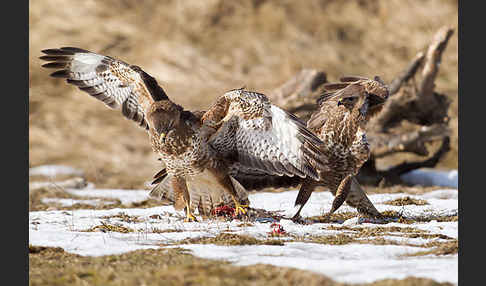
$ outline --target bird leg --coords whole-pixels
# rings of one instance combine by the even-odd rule
[[[369,199],[357,180],[355,175],[351,180],[350,190],[346,199],[346,203],[350,206],[356,208],[360,216],[364,217],[375,218],[383,218],[383,215],[377,210],[373,204]]]
[[[351,187],[351,184],[353,176],[352,174],[349,174],[342,180],[336,192],[336,195],[333,201],[331,209],[328,213],[323,216],[327,217],[331,217],[329,216],[334,213],[344,202],[346,199]]]
[[[197,220],[195,216],[194,216],[190,210],[190,203],[188,202],[186,202],[186,219],[185,217],[184,222],[197,222]]]
[[[312,184],[309,180],[305,180],[302,184],[296,199],[295,204],[295,208],[298,208],[297,212],[296,212],[292,218],[291,218],[294,223],[305,224],[305,220],[303,220],[300,214],[300,213],[302,209],[309,199],[315,187],[315,184]]]
[[[173,187],[176,200],[176,206],[175,204],[176,208],[180,201],[180,196],[185,203],[186,217],[184,220],[186,222],[197,222],[197,221],[196,217],[192,214],[190,206],[190,197],[187,186],[185,178],[177,177],[179,176],[174,176],[172,179],[172,187]]]
[[[238,197],[238,194],[229,175],[226,173],[213,168],[208,168],[209,171],[215,176],[217,180],[223,187],[225,191],[229,192],[235,205],[235,211],[234,216],[238,216],[241,212],[241,214],[246,214],[248,206],[249,205],[244,205],[240,204]]]
[[[246,214],[248,206],[249,205],[244,205],[240,204],[235,196],[232,196],[233,202],[234,200],[235,207],[234,216],[238,216],[240,213],[245,214]]]

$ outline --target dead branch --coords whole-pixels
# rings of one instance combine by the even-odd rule
[[[435,35],[424,56],[419,53],[412,62],[396,79],[392,81],[391,87],[395,95],[389,98],[383,109],[370,124],[373,130],[384,132],[397,125],[403,120],[407,120],[414,123],[422,125],[430,125],[447,122],[448,118],[447,113],[450,101],[446,96],[434,92],[434,82],[437,75],[441,57],[449,39],[453,32],[452,28],[446,27],[442,27]],[[405,85],[416,73],[421,62],[423,62],[422,79],[418,89],[409,85]]]
[[[450,137],[444,137],[442,141],[441,147],[429,158],[423,161],[411,162],[405,162],[389,169],[383,173],[385,178],[387,174],[393,174],[399,176],[403,174],[419,168],[432,168],[436,166],[439,161],[450,149]]]
[[[368,134],[370,144],[373,146],[373,153],[376,158],[381,158],[399,152],[408,152],[423,156],[429,155],[426,145],[427,143],[439,140],[449,136],[450,129],[445,124],[437,124],[430,126],[422,126],[418,128],[418,130],[393,134],[375,133]]]
[[[435,35],[432,43],[429,47],[425,59],[425,63],[424,67],[422,71],[422,81],[419,93],[421,97],[425,97],[433,95],[435,85],[434,83],[439,70],[439,66],[442,58],[442,54],[446,47],[449,40],[453,33],[453,29],[449,27],[442,27]]]
[[[268,94],[268,96],[274,104],[278,105],[295,114],[302,120],[307,120],[312,112],[316,109],[316,101],[319,96],[322,85],[327,82],[327,78],[326,73],[312,69],[303,69],[296,75],[279,87]]]
[[[403,84],[407,82],[415,75],[423,60],[425,56],[423,52],[419,52],[409,66],[398,76],[393,80],[389,86],[390,96],[396,94]]]
[[[424,167],[434,167],[449,149],[449,138],[450,132],[447,115],[450,101],[446,96],[435,92],[435,81],[438,73],[442,55],[453,32],[451,27],[443,27],[436,33],[427,49],[418,53],[410,63],[389,85],[391,96],[379,114],[369,122],[367,136],[372,149],[370,158],[362,167],[358,177],[361,183],[377,184],[384,179],[388,182],[398,183],[400,175],[411,170]],[[312,112],[317,110],[316,100],[322,91],[322,87],[326,80],[326,74],[321,71],[305,69],[269,94],[271,101],[296,115],[303,120],[308,120]],[[404,162],[385,170],[377,170],[375,160],[397,153],[404,152],[412,153],[422,156],[428,156],[427,143],[442,140],[442,147],[429,158],[424,160],[410,163]],[[416,87],[415,80],[417,76],[421,78],[420,83]]]

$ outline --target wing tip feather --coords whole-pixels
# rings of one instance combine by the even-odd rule
[[[58,78],[69,78],[70,74],[69,70],[68,70],[62,69],[64,70],[59,70],[54,72],[50,74],[51,77]]]

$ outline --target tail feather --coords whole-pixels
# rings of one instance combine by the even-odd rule
[[[168,175],[165,171],[165,168],[153,177],[157,178],[151,184],[158,184],[150,191],[149,196],[160,200],[166,200],[174,204],[174,208],[177,210],[182,210],[185,206],[182,196],[177,197],[173,190],[171,182],[172,176]]]
[[[167,176],[167,172],[165,168],[163,169],[156,174],[155,174],[153,178],[156,179],[150,184],[154,185],[159,183]]]
[[[197,209],[200,215],[207,216],[211,214],[212,209],[221,205],[235,206],[231,196],[218,181],[211,172],[207,171],[207,170],[197,175],[189,177],[186,180],[187,185],[190,196],[190,206],[192,213]],[[163,200],[164,199],[174,203],[176,209],[181,209],[185,206],[182,202],[182,200],[175,197],[175,193],[170,182],[171,176],[164,172],[165,169],[154,176],[156,185],[149,194],[152,197]],[[245,188],[235,179],[230,177],[240,203],[244,204],[248,203],[248,194]]]

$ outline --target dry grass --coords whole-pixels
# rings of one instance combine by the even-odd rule
[[[250,236],[244,235],[240,235],[231,233],[223,232],[214,237],[189,238],[181,241],[181,242],[177,244],[204,244],[227,245],[284,245],[283,241],[273,239],[269,239],[263,240],[255,238]]]
[[[457,254],[459,250],[458,241],[456,241],[458,240],[440,243],[436,243],[432,242],[427,246],[432,247],[432,249],[423,251],[413,252],[415,253],[410,253],[404,256],[415,256],[436,255],[448,255]]]
[[[159,200],[150,198],[139,202],[132,202],[124,205],[119,199],[79,196],[67,193],[64,188],[60,187],[55,184],[50,185],[29,191],[29,211],[38,211],[51,209],[64,210],[89,209],[95,209],[99,210],[102,209],[125,208],[149,208],[163,205],[167,203]],[[47,198],[82,200],[98,199],[100,203],[96,205],[86,204],[81,202],[75,203],[69,206],[63,206],[54,202],[46,203],[41,200]]]
[[[385,227],[360,227],[338,226],[329,226],[325,229],[339,231],[339,233],[331,235],[314,235],[299,237],[295,237],[288,241],[298,241],[302,242],[335,245],[342,245],[354,243],[362,244],[383,245],[397,245],[417,247],[430,248],[429,250],[416,252],[410,255],[417,256],[433,254],[438,255],[453,254],[457,253],[458,244],[458,240],[442,234],[432,234],[427,231],[418,229],[411,227],[383,226]],[[429,240],[434,239],[442,239],[447,241],[438,241],[436,240],[421,244],[417,244],[411,243],[406,240],[396,240],[383,237],[388,236],[400,238],[420,238]]]
[[[406,196],[407,197],[400,198],[393,200],[391,200],[384,202],[384,204],[397,206],[414,205],[427,205],[428,203],[426,200],[416,199]]]
[[[346,220],[356,217],[358,215],[354,212],[341,212],[337,213],[334,213],[329,216],[321,216],[323,215],[318,216],[314,216],[306,218],[306,219],[315,223],[341,223],[345,221]]]
[[[363,284],[338,283],[327,277],[313,272],[284,267],[278,267],[267,265],[256,265],[239,267],[231,265],[227,262],[197,258],[180,249],[139,250],[119,255],[113,255],[98,257],[86,257],[67,253],[59,248],[39,247],[29,246],[29,285],[105,285],[109,286],[122,285],[300,285],[375,286],[386,286],[390,285],[407,286],[440,286],[453,285],[449,283],[439,283],[429,279],[410,277],[403,279],[389,279]]]
[[[430,186],[426,187],[422,186],[409,186],[403,185],[383,186],[377,187],[364,185],[362,186],[367,194],[391,193],[402,193],[414,195],[419,195],[441,189],[445,188],[444,187],[436,186]]]
[[[267,92],[285,81],[302,68],[317,68],[327,72],[329,80],[335,80],[342,74],[379,75],[388,82],[406,66],[411,58],[428,44],[432,36],[440,26],[449,25],[457,29],[458,25],[457,1],[428,0],[419,2],[392,0],[368,1],[279,1],[275,0],[245,1],[165,1],[145,0],[141,6],[138,1],[65,1],[48,0],[44,1],[30,1],[29,18],[30,36],[29,67],[30,83],[29,106],[29,161],[31,166],[61,163],[85,170],[87,179],[100,187],[143,188],[143,183],[161,167],[152,151],[146,134],[115,111],[107,110],[101,103],[62,81],[49,78],[47,71],[40,68],[40,50],[60,46],[76,46],[111,55],[141,66],[148,72],[156,77],[172,99],[189,109],[207,108],[215,98],[227,90],[245,85],[258,91]],[[437,82],[437,91],[449,94],[454,100],[451,111],[454,134],[457,134],[457,112],[458,64],[457,34],[455,32],[444,54]],[[452,140],[453,150],[445,161],[445,167],[457,167],[457,135]]]
[[[135,230],[121,225],[115,224],[111,224],[106,222],[100,221],[101,224],[90,228],[85,230],[79,230],[82,232],[99,232],[97,231],[104,232],[113,232],[126,233],[135,232]]]

